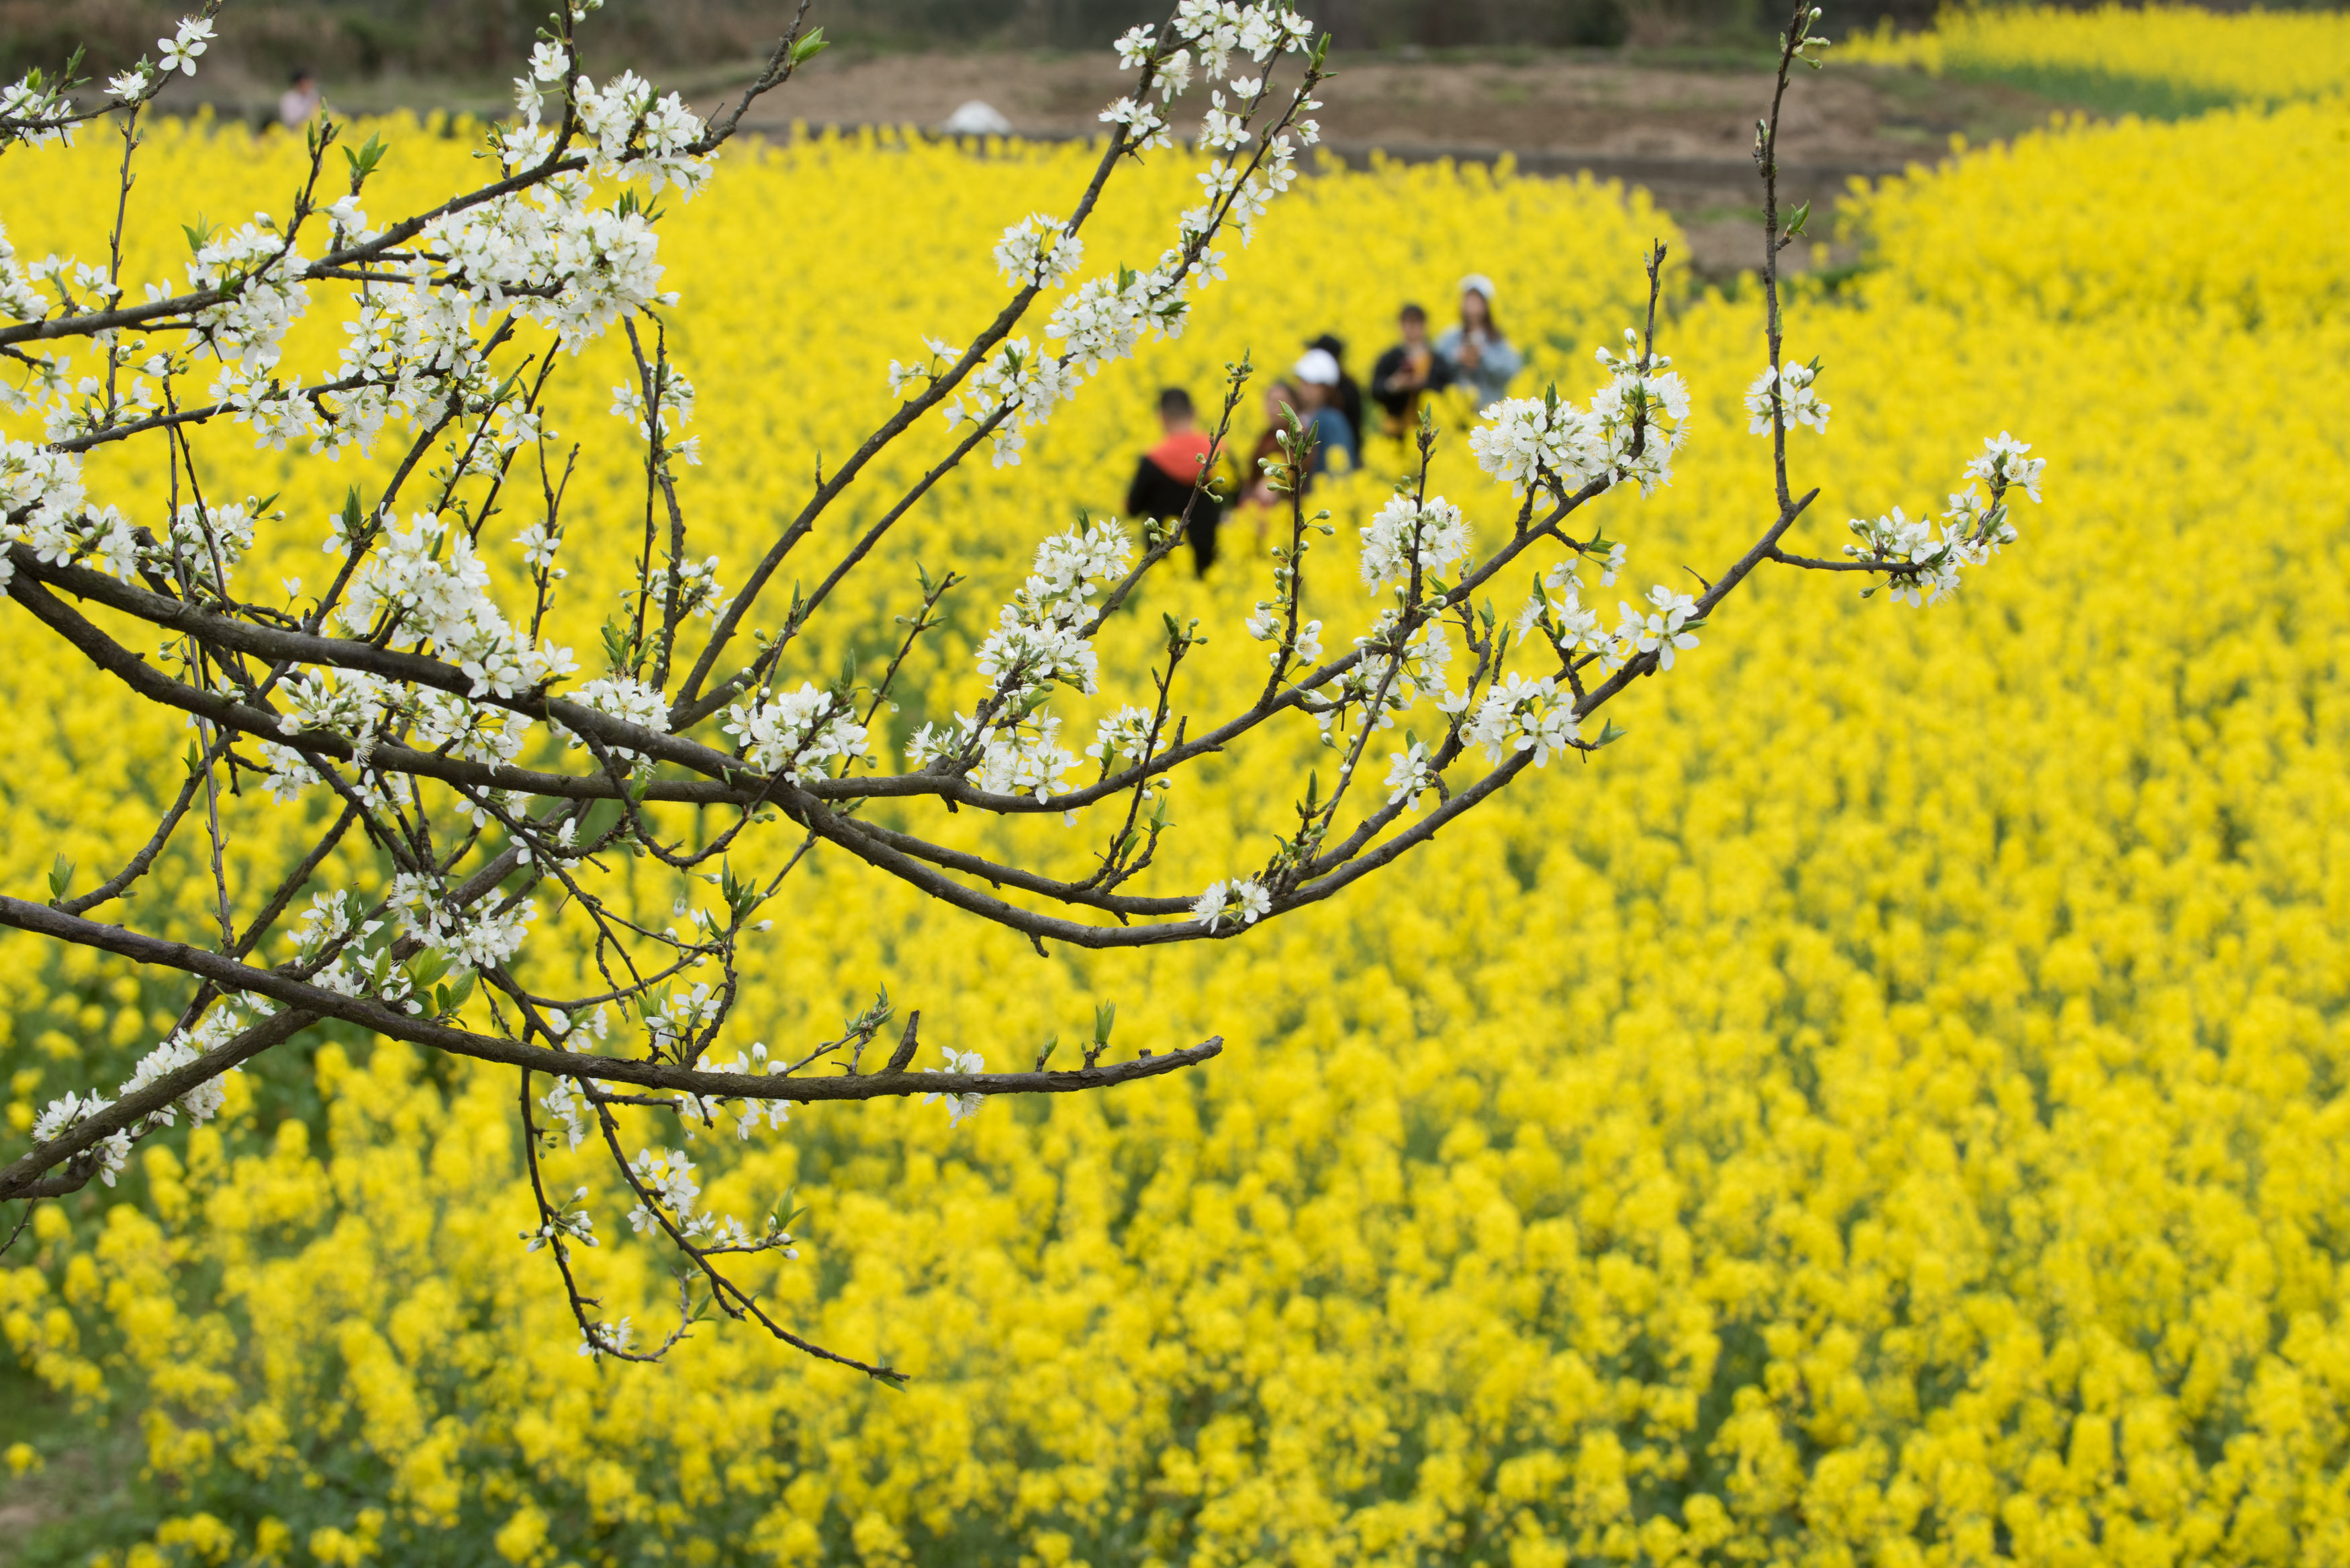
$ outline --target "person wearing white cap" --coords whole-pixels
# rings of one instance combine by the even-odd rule
[[[1336,402],[1336,390],[1341,376],[1339,362],[1327,349],[1310,348],[1292,369],[1300,397],[1299,413],[1312,423],[1318,438],[1311,472],[1345,472],[1359,466],[1360,456],[1357,432]]]
[[[1471,273],[1461,281],[1461,323],[1440,334],[1434,348],[1452,373],[1452,377],[1470,391],[1480,409],[1506,396],[1509,383],[1521,366],[1521,357],[1497,327],[1492,311],[1495,286],[1487,275]]]

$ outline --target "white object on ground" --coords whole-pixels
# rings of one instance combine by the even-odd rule
[[[941,123],[941,130],[951,135],[1010,134],[1014,129],[1010,121],[991,105],[980,100],[970,100],[960,106]]]

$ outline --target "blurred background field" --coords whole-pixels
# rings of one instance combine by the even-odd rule
[[[1038,955],[819,856],[745,1012],[751,1034],[805,1039],[888,983],[938,1037],[1015,1062],[1117,1000],[1126,1045],[1232,1042],[1208,1070],[1088,1100],[993,1106],[951,1137],[937,1106],[824,1107],[755,1145],[695,1149],[746,1209],[796,1183],[812,1241],[771,1296],[818,1338],[896,1357],[917,1379],[894,1395],[707,1325],[656,1371],[586,1363],[543,1262],[520,1249],[511,1081],[344,1034],[240,1077],[221,1127],[158,1144],[122,1186],[48,1207],[0,1272],[0,1322],[16,1362],[0,1403],[0,1516],[14,1561],[892,1563],[2337,1562],[2350,1558],[2350,709],[2339,684],[2350,631],[2350,243],[2339,222],[2350,113],[2308,39],[2342,18],[2103,15],[1883,42],[1818,85],[2090,68],[2230,99],[2177,118],[2070,119],[1878,183],[1843,209],[1851,261],[1796,286],[1789,350],[1825,360],[1832,434],[1797,443],[1797,483],[1824,485],[1800,543],[1833,554],[1846,517],[1938,508],[1969,451],[2004,426],[2050,459],[2048,501],[1959,603],[1919,615],[1815,577],[1758,580],[1673,670],[1610,711],[1632,732],[1589,764],[1550,769],[1355,898],[1235,942],[1145,956]],[[1490,273],[1532,389],[1588,393],[1592,349],[1631,319],[1641,246],[1686,231],[1639,189],[1440,162],[1321,173],[1277,211],[1181,338],[1102,379],[1008,470],[964,472],[920,511],[845,642],[811,650],[808,674],[885,640],[920,561],[974,572],[893,736],[969,695],[969,649],[1042,534],[1116,505],[1159,384],[1207,391],[1243,348],[1268,368],[1336,330],[1358,376],[1404,297],[1441,311],[1462,271]],[[990,243],[1013,217],[1066,207],[1085,151],[865,132],[734,151],[663,242],[708,458],[685,485],[731,562],[798,500],[808,467],[886,412],[885,362],[991,313]],[[36,888],[55,853],[104,862],[181,735],[85,679],[0,606],[5,885]],[[1700,392],[1697,434],[1673,490],[1611,511],[1640,587],[1717,569],[1767,516],[1766,457],[1736,404],[1762,354],[1754,287],[1727,268],[1671,270],[1664,343]],[[114,964],[5,940],[9,1137],[49,1095],[118,1076],[179,993]],[[1138,663],[1162,609],[1211,628],[1195,711],[1262,678],[1240,622],[1268,580],[1242,531],[1208,582],[1167,576],[1105,640],[1104,666]],[[284,203],[294,147],[213,119],[157,130],[143,185],[224,213]],[[90,248],[112,208],[105,147],[25,161],[2,217],[21,253]],[[1198,881],[1254,862],[1287,804],[1248,790],[1245,754],[1179,801],[1170,876]],[[551,422],[588,445],[576,493],[624,514],[632,454],[607,436],[610,355],[588,355]],[[1113,188],[1087,257],[1147,256],[1192,169],[1172,154]],[[1375,444],[1369,472],[1325,492],[1341,534],[1308,590],[1333,627],[1362,618],[1350,543],[1401,454]],[[381,210],[468,179],[468,126],[397,121]],[[356,479],[227,443],[219,479],[321,520]],[[645,1254],[615,1243],[596,1259],[611,1308],[657,1315],[666,1286]],[[1494,527],[1508,505],[1466,462],[1458,404],[1435,485]],[[183,200],[132,234],[132,277],[171,275]],[[935,430],[878,478],[876,497],[942,443]]]

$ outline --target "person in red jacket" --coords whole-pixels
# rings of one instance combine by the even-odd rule
[[[1222,518],[1223,504],[1215,468],[1219,455],[1209,435],[1198,428],[1195,408],[1187,391],[1170,387],[1159,395],[1159,413],[1164,435],[1140,460],[1128,493],[1126,513],[1133,518],[1184,519],[1199,576],[1204,577],[1216,557],[1216,533]]]

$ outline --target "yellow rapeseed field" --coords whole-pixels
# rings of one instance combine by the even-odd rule
[[[1831,555],[1846,517],[1939,507],[1965,455],[2004,425],[2050,459],[2048,503],[1956,604],[1918,613],[1811,575],[1758,578],[1674,669],[1609,711],[1631,733],[1586,764],[1547,769],[1354,895],[1232,943],[1049,959],[853,866],[816,861],[741,1012],[772,1040],[827,1030],[884,981],[936,1031],[1013,1060],[1114,1001],[1135,1044],[1232,1041],[1209,1068],[1106,1095],[993,1104],[951,1135],[935,1106],[815,1106],[765,1142],[709,1147],[716,1201],[754,1210],[795,1184],[812,1241],[761,1279],[789,1322],[915,1375],[900,1394],[708,1323],[654,1369],[586,1360],[545,1258],[525,1253],[512,1078],[338,1034],[307,1075],[265,1067],[236,1079],[222,1122],[146,1148],[135,1180],[43,1210],[0,1269],[0,1323],[15,1353],[94,1422],[142,1435],[145,1511],[98,1525],[117,1563],[1412,1564],[2350,1563],[2350,330],[2336,195],[2350,172],[2350,109],[2338,99],[2168,125],[2069,126],[1889,185],[1860,204],[1875,265],[1791,306],[1790,358],[1822,357],[1835,424],[1798,447],[1798,484],[1825,487],[1794,542]],[[1039,535],[1118,504],[1159,384],[1207,392],[1243,348],[1275,367],[1324,328],[1347,339],[1358,375],[1407,296],[1442,313],[1463,270],[1490,273],[1533,387],[1582,395],[1634,305],[1642,244],[1673,229],[1637,192],[1439,167],[1324,174],[1284,203],[1180,340],[1103,378],[1008,470],[976,469],[944,485],[859,607],[879,647],[921,562],[976,575],[893,738],[968,690],[969,649]],[[881,138],[730,152],[711,189],[663,225],[707,456],[687,495],[735,556],[889,404],[881,369],[928,333],[970,332],[995,307],[988,245],[1012,217],[1066,207],[1085,151]],[[60,849],[91,866],[120,852],[181,734],[101,688],[0,604],[5,885],[33,889]],[[1644,582],[1717,568],[1770,517],[1767,456],[1737,404],[1762,354],[1754,295],[1697,292],[1676,274],[1664,344],[1700,397],[1675,486],[1610,516]],[[178,999],[112,961],[0,939],[10,1137],[44,1097],[106,1076]],[[199,124],[157,132],[142,179],[171,193],[125,272],[164,276],[184,205],[224,218],[285,199],[294,150]],[[1263,678],[1240,623],[1270,579],[1241,522],[1213,578],[1159,578],[1102,659],[1139,661],[1160,610],[1203,619],[1201,711]],[[97,139],[12,182],[5,219],[20,253],[88,245],[112,209],[109,152]],[[1237,762],[1180,794],[1170,862],[1195,881],[1256,859],[1282,813]],[[606,418],[610,357],[591,349],[550,420],[587,445],[575,491],[625,524],[642,473]],[[1114,189],[1087,254],[1151,255],[1191,168],[1166,154]],[[396,126],[377,206],[438,196],[473,176],[464,128]],[[354,474],[220,446],[221,481],[323,519]],[[655,1321],[671,1293],[655,1255],[618,1241],[588,1256],[608,1307]],[[1495,523],[1508,504],[1467,462],[1457,404],[1434,486]],[[1375,442],[1367,473],[1324,492],[1346,540],[1400,460]],[[1344,557],[1309,581],[1310,613],[1357,619],[1361,593]],[[2300,61],[2262,32],[2278,80]]]
[[[2077,88],[2102,78],[2116,84],[2136,84],[2188,107],[2202,101],[2271,103],[2334,93],[2350,87],[2350,16],[2336,11],[2261,11],[2231,16],[2189,5],[2107,4],[2090,10],[2043,5],[1948,6],[1929,31],[1901,34],[1884,22],[1877,31],[1840,42],[1834,52],[1842,59],[1868,64],[1917,66],[1931,72],[2003,77]]]

